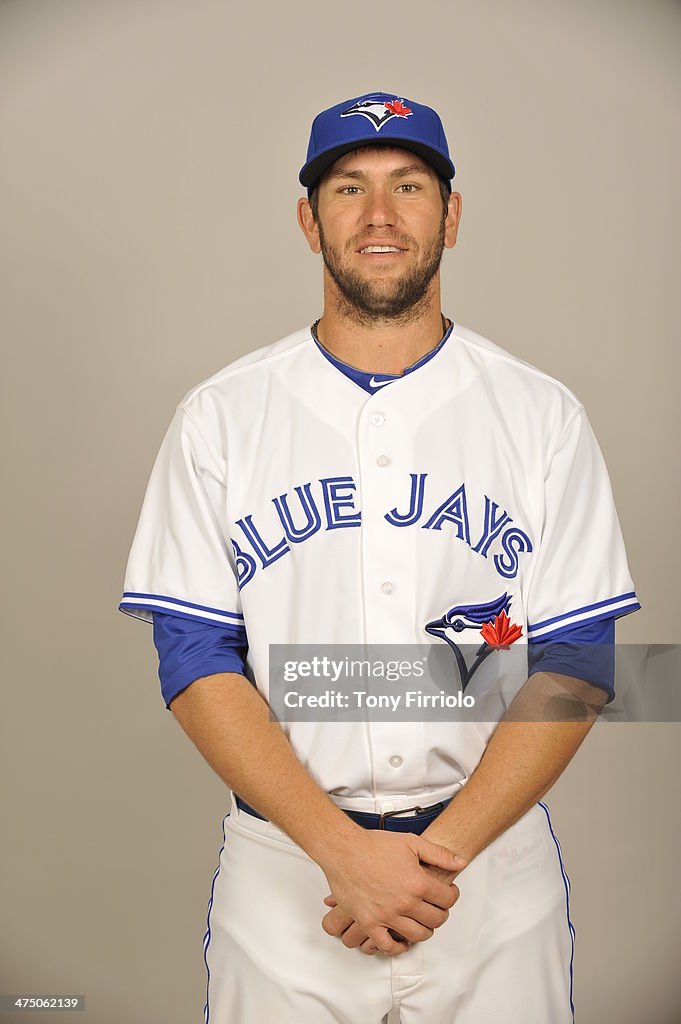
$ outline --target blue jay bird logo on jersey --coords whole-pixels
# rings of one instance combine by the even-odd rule
[[[516,640],[522,636],[522,627],[512,623],[508,617],[511,599],[506,592],[495,600],[487,603],[455,605],[446,611],[443,616],[426,624],[425,628],[426,632],[446,642],[454,654],[459,674],[462,690],[465,691],[475,672],[483,662],[493,651],[507,649]],[[475,653],[475,661],[469,666],[466,662],[463,652],[453,638],[452,634],[461,634],[468,630],[478,630],[484,641]]]
[[[407,118],[413,114],[412,109],[405,105],[403,100],[397,98],[387,102],[369,97],[356,103],[340,114],[341,118],[356,115],[363,116],[368,119],[377,132],[390,120],[395,117]]]

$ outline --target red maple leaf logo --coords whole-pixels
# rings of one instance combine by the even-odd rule
[[[393,114],[402,117],[406,117],[412,114],[412,110],[405,105],[401,99],[395,99],[384,104],[387,110],[388,110]]]
[[[515,624],[511,623],[504,610],[495,618],[494,622],[488,622],[483,625],[481,629],[481,634],[486,643],[490,646],[495,648],[507,650],[511,644],[522,636],[522,628]]]

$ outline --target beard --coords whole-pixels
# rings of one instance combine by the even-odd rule
[[[433,237],[423,250],[416,266],[398,279],[368,280],[348,267],[343,261],[338,250],[331,245],[324,236],[321,220],[318,224],[320,244],[325,267],[337,286],[345,313],[353,319],[364,324],[380,320],[396,320],[405,322],[417,317],[422,307],[426,305],[428,289],[441,264],[445,238],[445,217],[443,217],[437,235]],[[411,243],[410,247],[415,248],[411,239],[381,239],[376,244],[393,244],[397,245]]]

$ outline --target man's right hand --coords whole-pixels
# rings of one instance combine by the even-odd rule
[[[339,908],[357,924],[381,951],[391,956],[406,951],[410,942],[422,941],[432,936],[434,929],[443,924],[459,895],[458,888],[428,869],[427,864],[446,872],[459,873],[466,863],[447,849],[417,835],[376,830],[361,830],[319,861],[329,883],[331,893]],[[323,924],[328,933],[342,937],[343,928],[339,933]],[[389,930],[405,939],[404,943],[391,935]]]

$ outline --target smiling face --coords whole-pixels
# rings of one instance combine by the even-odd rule
[[[306,200],[300,200],[299,218],[313,252],[321,252],[327,272],[343,299],[364,319],[397,319],[417,307],[425,300],[438,272],[444,248],[454,246],[460,211],[460,196],[455,192],[444,209],[439,177],[431,166],[414,153],[399,148],[372,146],[341,156],[322,177],[314,210],[304,210]]]

